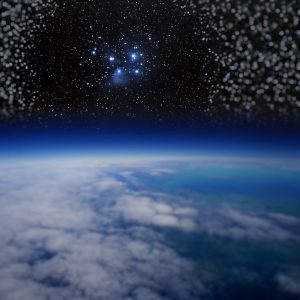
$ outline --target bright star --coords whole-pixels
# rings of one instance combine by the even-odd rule
[[[131,53],[131,57],[134,61],[137,57],[137,56],[134,52],[132,55]]]
[[[126,69],[120,67],[120,68],[115,69],[112,77],[112,81],[115,85],[120,86],[122,86],[126,84],[128,80],[128,79],[126,75]]]
[[[93,50],[92,53],[94,56],[96,54],[96,50]]]
[[[116,59],[112,56],[110,56],[109,59],[110,61],[114,61]]]
[[[135,72],[135,74],[139,74],[139,70],[137,69],[133,72]]]

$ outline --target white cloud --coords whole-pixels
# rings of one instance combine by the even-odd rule
[[[97,189],[100,193],[101,192],[109,190],[119,190],[124,188],[124,184],[121,182],[113,178],[105,178],[101,180],[97,183]]]
[[[188,207],[176,207],[169,204],[160,202],[149,197],[144,197],[137,195],[133,194],[129,195],[120,196],[117,202],[113,209],[121,214],[126,220],[130,221],[134,221],[143,224],[154,225],[159,226],[174,227],[185,230],[196,230],[197,224],[192,220],[196,215],[196,210]]]
[[[37,168],[33,169],[16,170],[7,176],[0,176],[1,205],[0,218],[0,298],[13,300],[26,299],[37,300],[75,299],[79,300],[98,299],[197,299],[206,293],[203,283],[195,278],[192,264],[179,256],[176,252],[162,243],[159,234],[146,225],[188,227],[192,224],[181,225],[182,213],[176,216],[176,210],[168,204],[130,193],[122,182],[105,175],[105,170],[100,171],[101,179],[92,167],[87,172],[81,168],[61,168],[57,170],[48,166],[49,170]],[[136,222],[133,226],[120,226],[119,221],[120,214]],[[161,297],[161,291],[165,293],[165,297]],[[136,201],[140,201],[138,207]]]
[[[267,213],[254,215],[251,213],[239,210],[226,206],[227,207],[215,208],[208,208],[203,215],[199,214],[199,220],[198,224],[200,231],[215,235],[224,236],[236,239],[242,239],[244,238],[256,240],[266,240],[285,241],[300,242],[300,238],[298,234],[281,227],[279,223],[274,221],[271,215]]]
[[[299,219],[280,214],[256,214],[227,207],[211,205],[207,203],[203,206],[183,201],[172,196],[155,192],[136,189],[113,177],[109,166],[68,167],[38,166],[30,168],[0,169],[0,298],[12,300],[26,299],[35,300],[43,300],[72,299],[76,300],[103,299],[141,299],[145,300],[158,299],[200,299],[207,296],[206,282],[209,278],[195,276],[192,263],[182,257],[173,249],[167,246],[162,239],[159,228],[168,227],[181,230],[239,239],[244,238],[254,239],[299,242],[299,236],[285,227],[290,224],[297,226]],[[278,283],[287,290],[296,290],[297,278],[282,274],[277,277]],[[120,172],[126,172],[123,165]]]

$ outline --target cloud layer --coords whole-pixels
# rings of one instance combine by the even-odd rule
[[[211,278],[202,274],[193,262],[183,257],[164,240],[161,229],[168,228],[188,233],[227,237],[233,239],[269,240],[274,241],[299,243],[299,235],[291,229],[299,226],[299,219],[281,214],[255,214],[226,206],[200,205],[162,193],[143,189],[132,188],[129,181],[139,182],[132,169],[95,165],[63,166],[46,166],[37,165],[33,167],[1,168],[0,173],[0,298],[12,300],[26,299],[37,300],[72,299],[76,300],[99,299],[153,300],[165,299],[206,299],[210,297]],[[279,273],[276,278],[279,286],[294,293],[298,292],[295,281],[299,280]],[[163,176],[177,172],[173,169],[149,167],[149,176]],[[147,169],[143,166],[143,173]]]
[[[130,194],[123,183],[103,174],[79,168],[69,169],[50,169],[46,172],[38,167],[32,170],[24,169],[6,173],[5,180],[1,181],[0,244],[1,249],[0,260],[0,298],[13,300],[22,299],[166,299],[198,299],[207,292],[201,281],[196,279],[192,264],[178,255],[175,251],[165,245],[157,232],[142,225],[152,224],[166,226],[188,227],[171,215],[185,215],[164,204],[153,204],[150,198],[141,198],[141,206],[136,202],[139,198]],[[126,225],[127,217],[136,224]],[[148,214],[148,219],[138,219]],[[137,211],[132,207],[137,204]],[[149,218],[153,215],[153,223]],[[129,195],[121,197],[124,193]]]

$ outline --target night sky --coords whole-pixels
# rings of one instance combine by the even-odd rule
[[[300,109],[299,94],[299,50],[297,45],[299,18],[296,1],[248,1],[231,1],[203,0],[197,1],[121,1],[72,0],[59,2],[34,0],[29,4],[5,0],[1,9],[1,33],[0,57],[2,68],[0,74],[1,86],[0,91],[1,119],[22,119],[31,122],[56,122],[67,124],[76,122],[99,123],[126,121],[139,125],[148,122],[154,124],[188,124],[193,127],[206,123],[223,125],[246,123],[262,126],[272,123],[292,122],[299,124]]]

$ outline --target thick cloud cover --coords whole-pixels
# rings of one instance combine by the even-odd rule
[[[244,238],[299,242],[299,236],[288,230],[288,226],[299,225],[299,220],[282,214],[255,215],[225,206],[209,206],[201,207],[190,202],[185,203],[168,195],[153,191],[133,189],[128,182],[133,179],[137,182],[133,170],[95,164],[78,165],[52,166],[35,165],[30,167],[2,168],[0,176],[0,298],[12,300],[25,299],[56,299],[141,299],[145,300],[160,299],[206,299],[210,294],[210,276],[201,275],[192,262],[180,255],[166,243],[160,229],[166,228],[199,234],[208,234],[239,239]],[[280,273],[277,277],[278,284],[297,292],[293,280]],[[149,175],[156,176],[170,174],[176,170],[160,168],[149,168]]]
[[[194,224],[184,220],[185,215],[189,215],[192,211],[175,211],[166,204],[154,203],[150,198],[140,197],[141,205],[137,203],[139,197],[130,193],[122,182],[108,176],[97,167],[91,168],[43,168],[37,166],[33,169],[23,168],[2,170],[1,178],[0,245],[1,249],[0,260],[0,299],[7,299],[141,299],[197,299],[207,293],[201,281],[196,279],[192,264],[179,256],[175,251],[163,244],[160,234],[142,225],[150,224],[188,228]],[[127,218],[135,222],[129,225],[124,222]],[[140,222],[145,214],[149,217]],[[172,217],[173,213],[181,217]],[[152,215],[154,220],[150,221]]]

